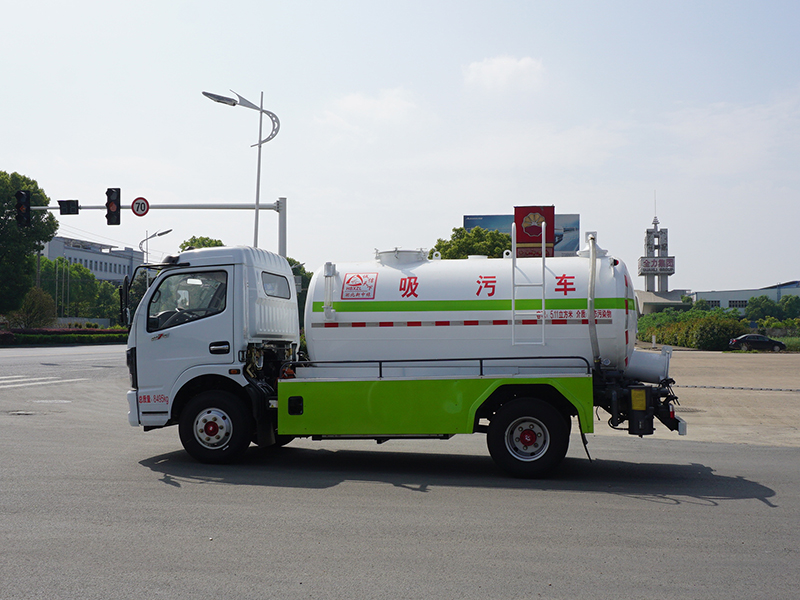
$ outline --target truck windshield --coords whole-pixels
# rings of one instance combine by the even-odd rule
[[[147,331],[157,331],[216,314],[225,310],[226,304],[227,275],[226,271],[205,271],[203,272],[182,272],[167,276],[159,284],[148,303]]]

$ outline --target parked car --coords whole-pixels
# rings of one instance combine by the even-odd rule
[[[751,350],[769,350],[778,352],[786,349],[786,345],[780,341],[771,339],[766,336],[758,334],[745,334],[731,340],[729,344],[730,349],[742,350],[746,351]]]

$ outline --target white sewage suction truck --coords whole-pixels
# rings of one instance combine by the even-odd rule
[[[574,418],[582,435],[593,432],[594,406],[609,412],[609,426],[640,436],[654,433],[654,418],[683,436],[686,423],[674,414],[668,348],[660,353],[634,350],[636,315],[632,281],[624,264],[598,247],[593,234],[587,234],[587,245],[576,257],[560,258],[471,257],[461,260],[429,259],[424,251],[398,250],[377,253],[372,261],[346,264],[327,263],[312,277],[305,308],[305,334],[309,356],[301,355],[297,295],[293,273],[285,258],[257,248],[230,247],[189,250],[158,265],[159,273],[138,304],[130,328],[127,355],[132,387],[127,394],[130,424],[149,430],[177,424],[184,449],[198,461],[214,463],[234,462],[253,443],[263,446],[283,445],[296,437],[324,439],[447,439],[456,434],[486,433],[489,453],[500,468],[517,477],[541,477],[553,472],[565,455]],[[123,313],[127,313],[128,284],[122,287]]]

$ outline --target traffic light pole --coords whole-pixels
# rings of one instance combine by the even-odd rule
[[[272,210],[278,212],[279,216],[278,247],[278,253],[282,256],[286,257],[287,217],[287,201],[286,197],[280,197],[276,203],[255,205],[251,203],[215,203],[193,204],[176,204],[150,205],[149,210],[255,210]],[[58,206],[31,206],[30,211],[55,211],[60,210]],[[107,210],[106,205],[79,205],[79,210]],[[120,205],[120,210],[130,210],[132,205]]]

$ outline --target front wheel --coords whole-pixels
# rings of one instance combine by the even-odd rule
[[[569,441],[569,422],[552,406],[539,400],[519,399],[502,406],[491,420],[487,436],[487,444],[490,454],[497,465],[512,476],[524,478],[535,478],[547,476],[560,464],[566,454]]]
[[[779,352],[781,351],[781,347],[777,344],[773,346],[773,352]]]
[[[232,462],[240,458],[248,447],[252,436],[253,420],[244,403],[234,395],[224,391],[213,390],[200,393],[191,399],[181,414],[179,424],[179,435],[184,448],[192,457],[201,462],[218,464]]]

